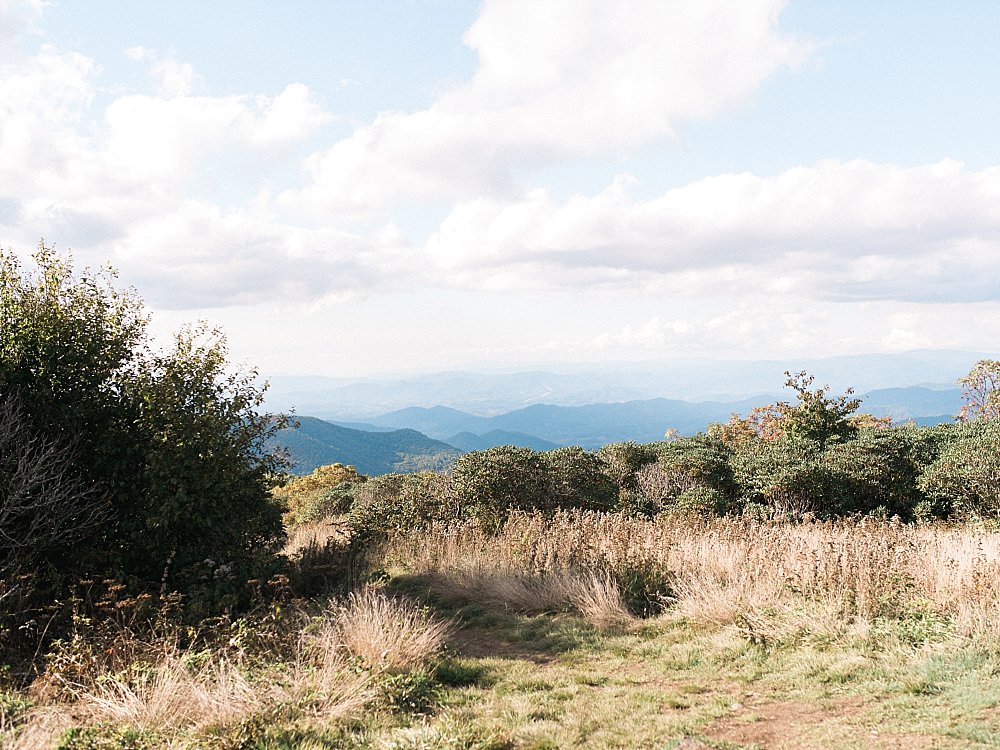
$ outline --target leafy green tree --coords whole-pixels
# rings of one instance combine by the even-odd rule
[[[822,461],[822,448],[817,442],[809,439],[782,434],[771,440],[742,441],[734,451],[731,463],[742,503],[747,507],[763,506],[769,514],[799,516],[806,514],[835,515],[841,504],[839,495],[842,484],[839,477]]]
[[[227,348],[221,332],[201,326],[183,329],[175,338],[173,350],[144,357],[127,376],[122,392],[134,413],[133,435],[142,449],[142,470],[121,518],[129,570],[148,575],[163,569],[167,561],[180,569],[206,558],[238,563],[275,549],[281,534],[281,507],[270,493],[272,478],[282,464],[279,455],[265,453],[268,439],[278,426],[272,416],[261,412],[263,393],[255,384],[256,373],[227,373]]]
[[[797,404],[778,402],[777,407],[780,414],[781,431],[790,436],[815,441],[822,446],[829,440],[847,437],[854,434],[857,429],[849,418],[860,406],[861,400],[852,398],[853,389],[848,389],[846,394],[836,397],[828,396],[829,386],[809,390],[816,378],[803,371],[792,374],[786,371],[786,386],[796,391]]]
[[[0,403],[19,403],[19,419],[29,426],[13,438],[22,442],[13,449],[31,453],[25,439],[63,451],[67,487],[84,486],[102,504],[103,522],[65,534],[64,543],[36,550],[60,570],[126,576],[133,580],[171,583],[175,572],[206,558],[239,566],[273,550],[281,537],[280,510],[270,497],[269,478],[278,467],[278,458],[263,452],[266,437],[281,423],[259,413],[263,391],[255,385],[255,373],[239,375],[229,373],[224,338],[204,328],[182,330],[169,353],[153,353],[147,334],[148,317],[135,292],[117,290],[113,270],[75,275],[70,261],[43,244],[34,255],[35,272],[24,269],[14,253],[0,252]],[[10,507],[12,491],[0,486],[0,507]]]

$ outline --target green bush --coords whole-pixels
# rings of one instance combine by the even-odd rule
[[[541,453],[541,459],[547,473],[548,487],[547,505],[558,508],[576,508],[608,511],[616,507],[618,499],[618,485],[609,478],[605,471],[605,462],[598,456],[579,447],[564,447]]]
[[[603,467],[605,474],[616,483],[621,494],[637,490],[637,477],[640,470],[647,465],[655,463],[659,455],[659,451],[655,444],[642,444],[634,442],[619,442],[605,445],[597,451],[597,456],[604,462]]]
[[[353,467],[336,463],[328,465],[320,466],[307,475],[285,477],[283,482],[272,490],[273,497],[284,506],[286,524],[290,526],[303,523],[319,521],[348,512],[353,502],[353,493],[355,486],[366,481],[367,477],[357,473]]]
[[[25,271],[15,255],[0,251],[0,407],[5,456],[19,455],[28,462],[48,450],[59,472],[15,473],[10,462],[0,461],[0,538],[20,537],[18,554],[35,561],[34,571],[51,570],[50,581],[80,573],[124,578],[140,586],[171,587],[192,579],[184,570],[210,559],[240,578],[281,544],[281,511],[270,495],[270,477],[281,467],[278,458],[264,451],[267,439],[282,423],[258,411],[263,398],[254,373],[233,375],[227,363],[225,341],[217,332],[201,327],[181,331],[169,352],[153,353],[146,331],[147,315],[135,294],[115,289],[113,272],[74,274],[71,264],[43,245],[34,256],[36,272]],[[44,505],[54,492],[69,497],[62,512]],[[33,502],[43,513],[24,515]],[[26,535],[25,520],[30,517],[33,525]]]
[[[511,509],[542,509],[550,507],[549,496],[550,491],[546,467],[540,455],[532,449],[510,446],[497,446],[484,451],[474,451],[461,456],[455,463],[452,474],[452,489],[463,516],[480,520],[487,525],[496,527]]]
[[[1000,518],[1000,419],[973,421],[953,429],[939,455],[921,474],[918,484],[925,494],[931,507],[941,513],[951,510],[960,514],[993,519]]]
[[[813,514],[825,517],[836,515],[843,504],[844,480],[839,474],[824,463],[821,448],[817,442],[802,438],[783,436],[771,440],[757,438],[741,442],[733,451],[732,465],[741,505],[763,507],[771,515],[785,515],[798,516]]]
[[[458,517],[458,509],[451,492],[451,483],[448,477],[431,472],[420,472],[413,474],[388,474],[372,478],[362,484],[357,485],[353,493],[354,502],[350,512],[350,523],[355,535],[367,537],[414,530],[423,528],[435,521],[453,520]]]
[[[680,512],[691,513],[705,516],[724,515],[734,507],[732,498],[714,487],[703,485],[698,485],[682,492],[676,499],[673,509]]]
[[[926,428],[903,427],[860,430],[853,439],[831,445],[823,454],[822,461],[842,485],[836,495],[839,505],[827,508],[828,514],[877,513],[912,520],[925,498],[918,484],[919,476],[936,452],[934,433]]]
[[[728,512],[733,509],[736,495],[736,486],[729,460],[729,450],[718,441],[702,436],[687,438],[659,445],[659,456],[657,461],[640,469],[636,476],[637,494],[640,499],[639,509],[648,513],[655,513],[674,510],[698,510],[707,511],[709,507],[718,512]]]

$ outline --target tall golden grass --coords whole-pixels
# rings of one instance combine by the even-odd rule
[[[411,601],[391,597],[380,591],[366,588],[330,606],[320,619],[312,618],[299,635],[292,659],[264,665],[238,662],[226,654],[189,654],[170,648],[153,662],[143,661],[123,665],[121,670],[108,673],[97,663],[92,673],[75,674],[72,681],[61,680],[61,689],[28,714],[20,727],[9,726],[0,737],[0,746],[23,750],[54,747],[67,728],[105,723],[172,734],[196,732],[211,726],[228,726],[258,716],[278,716],[283,712],[332,720],[359,713],[379,695],[378,679],[382,674],[404,672],[428,664],[442,648],[451,627]],[[135,654],[155,651],[147,644],[135,644]]]
[[[429,577],[460,595],[476,591],[522,609],[557,608],[559,603],[573,605],[568,582],[603,573],[606,583],[630,571],[645,571],[669,582],[670,611],[691,621],[724,625],[783,609],[809,607],[867,621],[925,612],[949,619],[958,635],[1000,639],[1000,533],[973,526],[913,525],[870,519],[799,523],[762,522],[739,518],[704,519],[669,516],[650,520],[623,515],[575,511],[548,517],[538,513],[514,513],[498,535],[485,532],[473,524],[439,525],[416,537],[395,540],[387,552],[389,563]]]

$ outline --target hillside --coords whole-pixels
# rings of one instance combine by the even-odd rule
[[[437,439],[450,441],[458,431],[476,436],[515,435],[540,440],[542,444],[575,445],[596,449],[608,443],[627,440],[647,442],[662,439],[667,428],[674,428],[685,434],[693,434],[704,429],[710,422],[726,420],[732,412],[743,412],[763,402],[758,398],[735,402],[710,402],[696,403],[666,399],[639,400],[627,402],[566,406],[538,404],[491,417],[482,417],[443,407],[427,409],[413,407],[371,418],[366,422],[384,428],[411,427]],[[505,443],[535,445],[505,439]]]
[[[281,430],[273,442],[285,448],[290,452],[293,462],[292,473],[306,474],[320,466],[333,463],[352,465],[362,474],[376,475],[394,472],[404,473],[425,470],[443,471],[462,453],[454,447],[428,437],[413,429],[401,429],[385,432],[369,432],[335,425],[313,417],[298,417],[299,428]]]

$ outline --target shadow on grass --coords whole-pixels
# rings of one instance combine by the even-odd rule
[[[600,634],[595,628],[578,616],[563,612],[529,613],[517,612],[500,604],[477,602],[470,597],[444,597],[433,588],[430,578],[416,575],[406,575],[393,578],[389,583],[389,589],[421,600],[443,617],[455,621],[457,628],[451,642],[452,652],[458,657],[515,659],[541,663],[551,662],[559,655],[575,651],[599,648],[602,642]]]

